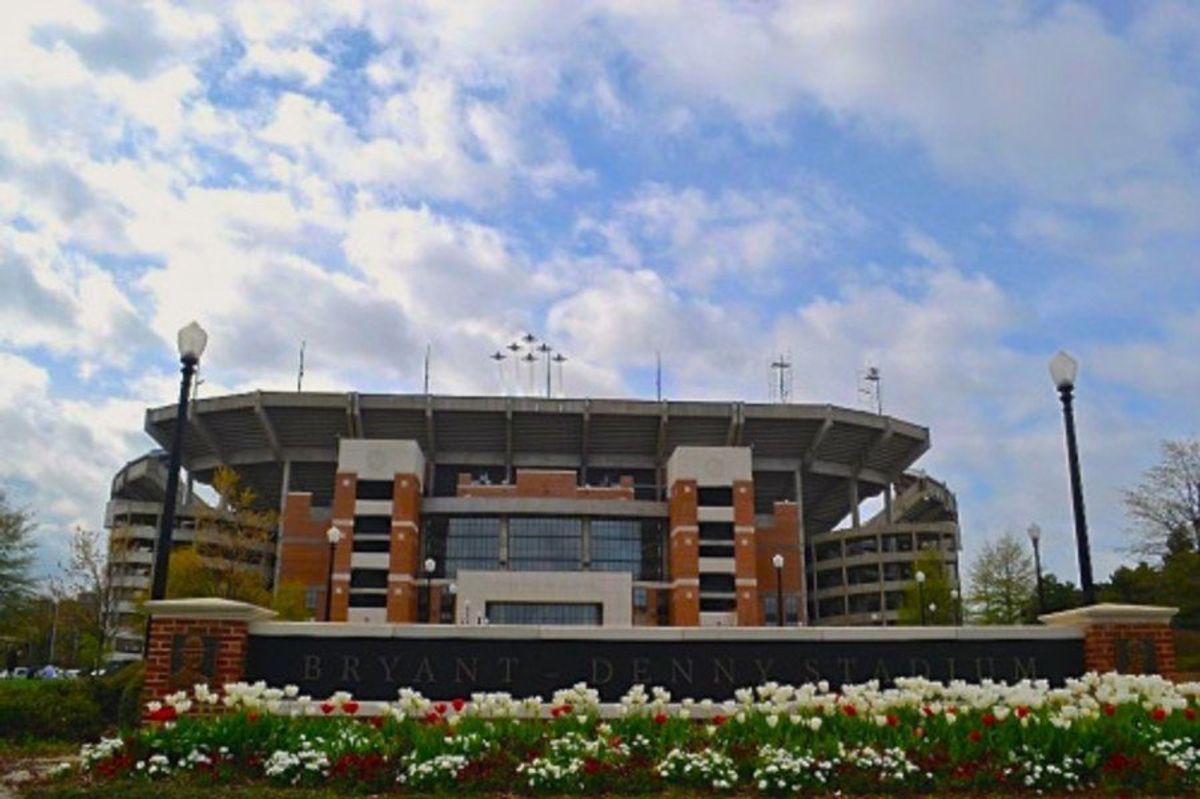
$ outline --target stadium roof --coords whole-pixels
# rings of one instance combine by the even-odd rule
[[[327,504],[333,488],[339,438],[415,439],[433,463],[465,466],[503,464],[515,467],[654,469],[679,445],[746,446],[752,449],[759,511],[769,510],[772,500],[794,497],[795,471],[801,471],[806,525],[814,531],[830,528],[849,513],[849,478],[858,475],[860,500],[879,493],[886,482],[894,480],[930,447],[929,429],[899,419],[830,405],[607,399],[555,399],[340,393],[255,392],[201,399],[193,404],[185,434],[182,463],[200,482],[207,482],[218,465],[234,466],[266,504],[278,506],[286,461],[291,491],[311,491],[317,504]],[[176,410],[174,405],[147,410],[145,429],[161,445],[169,448]]]

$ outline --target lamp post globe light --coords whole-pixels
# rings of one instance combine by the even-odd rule
[[[915,572],[915,578],[918,585],[920,612],[920,622],[923,627],[927,623],[924,585],[927,577],[923,571],[919,570]]]
[[[784,626],[784,612],[783,601],[782,578],[782,571],[784,564],[784,555],[776,553],[772,559],[772,564],[775,570],[776,582],[777,616],[777,626],[781,627]]]
[[[1029,526],[1027,532],[1033,548],[1034,554],[1036,586],[1037,610],[1038,615],[1043,614],[1045,607],[1045,599],[1042,570],[1040,559],[1040,547],[1041,529],[1038,524],[1034,523]]]
[[[1073,391],[1079,363],[1065,351],[1060,351],[1050,360],[1049,371],[1062,401],[1070,482],[1082,593],[1084,605],[1096,604],[1082,486],[1073,410]]]
[[[341,539],[342,534],[339,528],[335,526],[331,526],[326,532],[326,536],[329,547],[328,565],[324,620],[331,621],[331,603],[333,592],[333,581],[334,565],[337,546]]]
[[[423,565],[425,576],[425,589],[427,613],[426,621],[433,624],[434,616],[432,602],[432,593],[431,580],[437,564],[435,559],[431,557],[425,559]]]
[[[150,599],[157,600],[165,598],[170,555],[177,508],[177,499],[183,437],[187,415],[187,406],[191,382],[207,343],[207,333],[194,320],[180,330],[177,337],[178,351],[182,367],[180,389],[167,473],[163,504],[154,556],[153,574]]]
[[[953,601],[954,622],[956,626],[962,626],[962,616],[961,597],[957,588],[951,590],[950,595],[952,603]]]
[[[453,621],[457,616],[457,595],[458,589],[456,583],[452,582],[447,585],[447,591],[451,598],[451,620]]]

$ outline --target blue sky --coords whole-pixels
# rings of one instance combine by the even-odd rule
[[[565,393],[577,396],[652,396],[655,351],[662,351],[668,397],[766,400],[770,358],[790,352],[797,400],[858,406],[857,373],[870,364],[883,370],[885,411],[931,427],[934,447],[920,464],[959,491],[968,561],[984,540],[1040,522],[1051,570],[1075,574],[1059,415],[1045,362],[1061,346],[1080,357],[1079,420],[1097,570],[1104,575],[1129,557],[1119,491],[1155,460],[1159,440],[1197,435],[1200,323],[1200,7],[1192,3],[915,2],[621,3],[127,3],[46,1],[0,11],[0,438],[0,484],[39,514],[42,565],[59,559],[71,524],[100,525],[110,474],[152,443],[140,430],[143,410],[174,398],[173,331],[194,317],[211,331],[201,393],[293,386],[298,342],[308,341],[307,389],[407,390],[419,388],[425,344],[432,345],[434,391],[485,393],[501,390],[488,353],[529,329],[566,352]]]

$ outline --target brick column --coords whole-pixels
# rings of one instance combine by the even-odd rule
[[[250,623],[274,618],[274,611],[241,602],[214,598],[147,601],[146,607],[150,617],[150,631],[142,702],[156,701],[178,690],[190,691],[196,683],[205,683],[215,690],[227,683],[243,679]]]
[[[1047,625],[1081,627],[1084,631],[1084,667],[1089,671],[1131,674],[1158,674],[1171,679],[1177,679],[1176,654],[1173,634],[1169,621],[1178,612],[1178,608],[1113,604],[1100,604],[1041,616],[1041,620]]]
[[[411,622],[416,619],[417,603],[417,586],[414,580],[421,572],[419,521],[421,494],[421,482],[415,474],[397,474],[394,478],[393,508],[389,565],[389,589],[387,601],[387,620],[392,623]]]
[[[756,565],[756,540],[753,485],[751,481],[740,480],[733,483],[733,519],[735,546],[735,569],[736,613],[738,626],[756,626],[761,624],[759,593],[762,587],[758,579]]]
[[[349,594],[357,487],[357,475],[353,473],[339,472],[336,476],[331,513],[331,524],[341,531],[341,538],[335,550],[332,580],[333,594],[331,605],[330,621],[347,621],[349,612]]]
[[[671,626],[699,626],[699,551],[698,546],[699,532],[697,516],[697,493],[695,480],[677,480],[670,488],[669,517],[669,565],[672,584],[670,611]]]

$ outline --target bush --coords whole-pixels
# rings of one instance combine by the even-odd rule
[[[91,686],[86,681],[70,680],[38,681],[7,680],[0,683],[0,739],[17,741],[26,739],[83,741],[94,739],[107,726]]]

